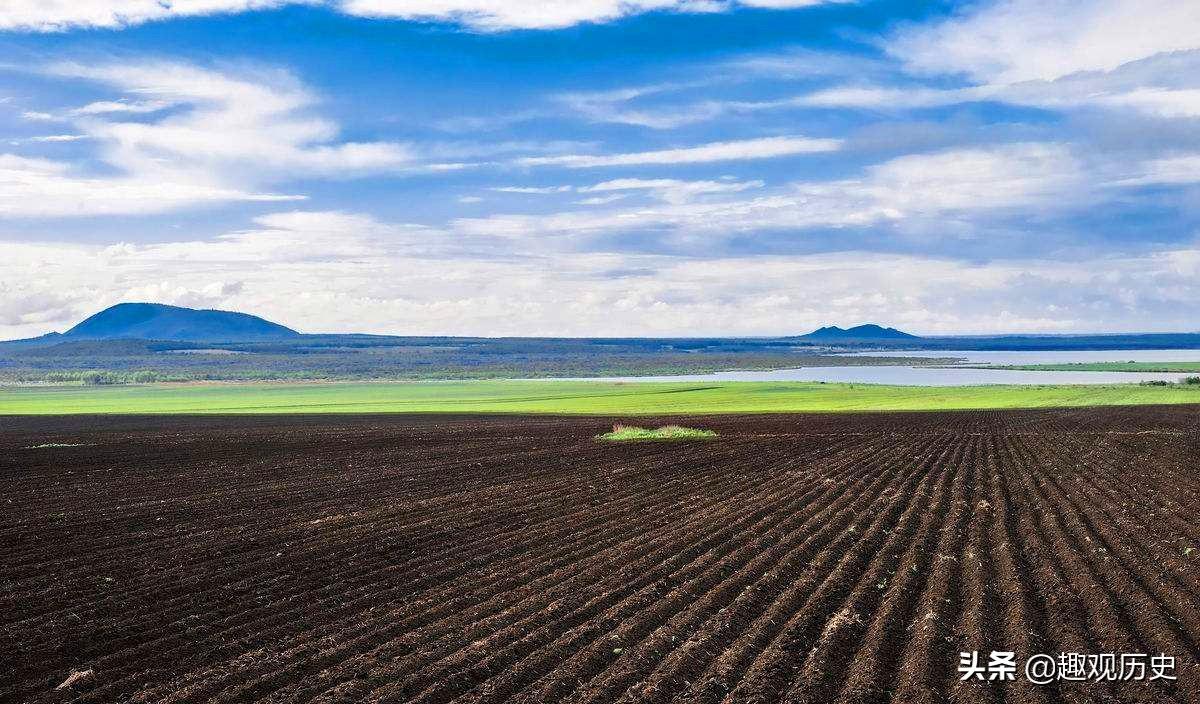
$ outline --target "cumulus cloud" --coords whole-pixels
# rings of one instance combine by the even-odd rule
[[[869,169],[867,178],[860,182],[843,182],[833,187],[838,190],[859,190],[886,209],[908,214],[954,210],[977,210],[1036,206],[1049,209],[1064,196],[1087,187],[1088,183],[1080,163],[1066,145],[1052,143],[1023,143],[987,148],[958,149],[929,154],[903,156]]]
[[[29,217],[151,213],[225,201],[302,199],[302,195],[273,193],[262,188],[302,176],[348,177],[420,167],[410,146],[392,142],[339,142],[337,125],[312,113],[317,99],[289,73],[269,70],[221,71],[173,62],[103,64],[58,63],[42,69],[50,77],[87,80],[139,99],[102,101],[65,111],[56,118],[70,123],[77,132],[71,139],[88,139],[105,168],[92,172],[70,163],[0,154],[0,215]]]
[[[769,104],[758,104],[758,108],[791,106],[831,108],[860,108],[885,111],[927,108],[982,101],[991,101],[1056,110],[1103,108],[1133,112],[1155,118],[1187,118],[1200,116],[1200,50],[1159,54],[1123,65],[1110,71],[1077,73],[1052,80],[1032,80],[1009,84],[995,83],[956,88],[938,88],[915,86],[844,85],[827,88]]]
[[[858,108],[881,111],[929,108],[979,101],[994,101],[1052,109],[1109,108],[1138,112],[1153,118],[1200,117],[1200,6],[1168,0],[1105,0],[1101,2],[1001,0],[973,4],[949,19],[908,26],[878,40],[895,62],[806,51],[788,51],[717,63],[706,68],[710,82],[744,81],[768,75],[771,80],[831,78],[842,82],[800,94],[765,100],[710,99],[639,106],[638,100],[695,86],[688,83],[669,83],[556,96],[558,100],[585,119],[668,129],[736,114],[795,108]],[[963,77],[970,85],[946,88],[946,77]],[[931,76],[939,78],[937,86],[914,81]],[[726,73],[730,67],[738,69],[733,77]]]
[[[1200,48],[1200,4],[1171,0],[1099,0],[1091,3],[1071,0],[1004,0],[969,6],[962,14],[947,21],[911,27],[892,38],[887,44],[888,51],[905,62],[912,70],[935,73],[964,73],[980,83],[1012,83],[1029,80],[1051,80],[1082,71],[1104,71],[1160,53]]]
[[[172,261],[220,264],[233,261],[289,264],[301,262],[352,261],[394,256],[437,256],[450,251],[451,242],[439,241],[436,230],[421,225],[383,223],[368,215],[331,211],[286,211],[256,217],[251,228],[228,233],[213,239],[139,245],[124,243],[107,248],[104,253],[115,256],[133,256],[144,261]]]
[[[120,301],[145,300],[251,311],[307,331],[368,332],[403,334],[628,335],[790,334],[833,320],[882,320],[922,332],[1089,331],[1099,318],[1113,331],[1195,326],[1186,317],[1200,290],[1200,250],[1185,248],[1143,256],[1054,262],[1038,260],[968,263],[935,257],[848,252],[816,255],[703,259],[640,254],[553,252],[531,247],[519,256],[489,257],[474,245],[449,256],[425,248],[439,233],[356,214],[300,211],[264,216],[247,229],[209,240],[104,245],[12,242],[6,245],[6,270],[20,275],[0,281],[0,338],[28,336],[66,327],[98,309]]]
[[[986,148],[966,148],[900,157],[867,168],[861,178],[798,182],[748,198],[741,197],[696,201],[693,196],[703,193],[734,193],[762,186],[756,182],[687,182],[664,179],[616,179],[581,189],[586,191],[657,190],[662,194],[663,205],[601,211],[562,212],[543,215],[496,215],[484,218],[458,220],[456,227],[462,232],[519,239],[544,235],[592,235],[605,232],[668,231],[692,233],[742,233],[760,230],[801,230],[822,227],[859,227],[876,223],[935,219],[942,215],[995,217],[997,213],[1035,207],[1046,212],[1083,207],[1092,185],[1083,166],[1067,145],[1052,143],[1019,143]]]
[[[277,70],[248,71],[245,76],[171,62],[152,62],[136,64],[87,65],[63,62],[46,68],[49,74],[60,77],[87,79],[176,108],[156,121],[122,121],[79,118],[76,123],[94,137],[109,143],[111,156],[119,165],[146,167],[152,162],[167,161],[173,170],[206,171],[211,168],[251,168],[257,172],[283,173],[294,170],[312,174],[335,175],[394,169],[411,163],[413,156],[408,146],[391,142],[337,143],[337,125],[308,113],[317,99],[289,73]]]
[[[1056,330],[1194,328],[1186,316],[1199,292],[1200,252],[1190,241],[1188,185],[1200,183],[1194,118],[1200,115],[1200,33],[1189,3],[986,1],[882,39],[888,55],[841,56],[798,50],[687,65],[631,88],[546,96],[519,119],[578,119],[666,130],[705,120],[740,118],[737,132],[786,136],[713,142],[687,135],[601,152],[597,142],[537,141],[562,126],[463,142],[350,141],[321,110],[321,98],[289,72],[229,64],[204,67],[168,61],[61,63],[36,69],[50,80],[89,83],[88,97],[56,106],[28,105],[9,154],[0,154],[0,218],[157,213],[221,202],[299,200],[296,184],[304,180],[497,168],[431,194],[416,216],[440,223],[438,196],[485,215],[430,227],[387,222],[361,213],[294,210],[263,216],[219,237],[91,244],[5,242],[5,269],[0,281],[0,337],[64,328],[99,307],[128,299],[245,309],[309,330],[437,334],[766,334],[796,332],[827,322],[878,319],[924,332]],[[558,4],[489,0],[349,0],[317,3],[366,16],[457,23],[475,30],[547,29],[652,12],[726,11],[737,7],[800,7],[806,0],[590,0]],[[179,15],[236,12],[285,3],[243,0],[26,2],[0,6],[0,28],[54,31],[86,26],[115,28]],[[990,100],[1054,111],[1026,121],[1027,111],[929,111],[916,122],[895,112]],[[807,160],[765,160],[838,151],[836,176],[804,173]],[[531,183],[484,180],[530,174],[545,177]],[[789,134],[817,124],[827,139]],[[318,195],[332,203],[350,197],[333,187]],[[605,130],[611,142],[647,131]],[[1145,254],[1168,236],[1175,249]],[[847,108],[865,112],[835,117],[822,111]],[[394,128],[416,136],[428,124]],[[796,110],[803,119],[759,112]],[[868,144],[867,129],[887,137]],[[669,169],[688,164],[688,179]]]

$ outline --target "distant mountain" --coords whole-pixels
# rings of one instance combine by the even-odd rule
[[[297,337],[301,334],[291,329],[250,314],[216,310],[203,310],[151,303],[121,303],[108,308],[84,320],[58,338],[64,342],[79,340],[102,340],[124,338],[222,342],[284,339]]]
[[[829,340],[916,340],[921,338],[893,328],[870,324],[866,324],[846,329],[835,326],[822,327],[802,337],[806,339]]]
[[[0,341],[0,348],[10,350],[41,347],[55,344],[64,340],[60,332],[51,332],[40,336],[31,338],[24,338],[4,341]]]

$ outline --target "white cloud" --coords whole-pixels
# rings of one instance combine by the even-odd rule
[[[934,107],[991,98],[998,91],[988,88],[953,89],[911,88],[890,88],[870,86],[843,86],[820,90],[786,101],[787,105],[836,108],[845,107],[879,109],[883,110]]]
[[[41,31],[46,32],[67,30],[76,27],[105,28],[121,28],[150,21],[189,16],[239,12],[274,7],[291,3],[296,0],[174,0],[168,3],[161,0],[6,0],[0,7],[0,29]]]
[[[103,245],[7,242],[5,278],[0,284],[0,338],[29,336],[67,327],[96,310],[120,301],[145,300],[250,311],[306,331],[368,332],[402,334],[627,335],[789,334],[834,321],[876,320],[923,332],[1092,331],[1099,319],[1110,330],[1176,329],[1194,327],[1191,304],[1200,294],[1200,250],[1185,248],[1137,257],[1051,262],[1032,260],[971,264],[936,258],[851,252],[805,256],[737,257],[709,260],[648,255],[549,253],[535,247],[519,256],[490,259],[473,246],[444,257],[438,232],[347,213],[290,212],[261,217],[248,229],[209,240]]]
[[[687,202],[700,195],[742,192],[749,189],[760,188],[765,184],[759,180],[740,182],[735,180],[703,181],[687,181],[675,179],[648,179],[626,178],[607,181],[590,186],[579,188],[580,192],[597,192],[643,190],[651,192],[654,196],[669,203],[682,203]]]
[[[828,4],[831,0],[738,0],[740,4],[749,7],[769,9],[791,9],[809,7],[815,6],[823,4]],[[851,3],[856,0],[832,0],[834,2],[838,2]]]
[[[1200,48],[1200,3],[1176,0],[1003,0],[971,6],[956,18],[935,24],[914,26],[896,35],[887,44],[888,51],[903,60],[911,70],[935,73],[963,73],[982,83],[1011,83],[1030,80],[1051,80],[1082,71],[1108,71],[1124,64],[1161,53]]]
[[[608,90],[566,93],[555,96],[555,101],[592,122],[627,124],[659,129],[670,129],[711,119],[725,111],[725,107],[717,102],[693,104],[650,110],[630,107],[629,103],[636,99],[708,85],[706,80],[677,83],[664,83]]]
[[[680,204],[690,201],[699,196],[734,193],[763,187],[764,182],[760,180],[739,181],[732,177],[723,177],[718,180],[700,180],[621,178],[586,186],[563,185],[559,186],[535,187],[506,186],[489,188],[495,192],[529,195],[547,195],[567,193],[608,193],[612,195],[590,197],[575,202],[581,205],[603,205],[627,198],[631,192],[645,192],[657,199],[670,203]]]
[[[1177,90],[1151,87],[1137,89],[1124,93],[1096,96],[1095,103],[1121,107],[1130,107],[1150,115],[1167,118],[1195,117],[1200,116],[1200,88],[1194,88]]]
[[[1114,185],[1123,186],[1185,184],[1200,183],[1200,153],[1150,160],[1142,165],[1142,173],[1135,177],[1117,181]]]
[[[1027,79],[1012,81],[978,79],[978,84],[958,87],[935,87],[914,83],[914,76],[898,74],[895,66],[885,67],[881,61],[830,54],[791,51],[711,64],[701,71],[709,77],[703,82],[664,83],[599,91],[560,94],[554,100],[589,121],[634,125],[658,129],[669,129],[730,116],[799,108],[858,108],[884,112],[937,107],[980,101],[992,101],[1057,110],[1095,108],[1117,109],[1158,118],[1188,118],[1200,116],[1200,49],[1154,52],[1107,70],[1077,71],[1051,79]],[[706,99],[695,101],[661,101],[651,105],[638,104],[640,99],[716,83],[770,80],[775,82],[796,78],[840,79],[845,82],[812,90],[806,93],[763,100]],[[949,63],[942,69],[931,73],[954,73],[960,69]],[[902,33],[896,43],[901,45],[909,35]]]
[[[291,75],[281,71],[222,72],[179,63],[151,62],[111,64],[58,63],[43,69],[51,77],[89,80],[139,99],[94,102],[61,115],[77,132],[73,137],[90,139],[104,170],[93,174],[69,164],[7,155],[0,180],[0,216],[72,216],[93,214],[150,213],[221,201],[297,199],[303,196],[263,193],[263,187],[304,176],[345,177],[422,168],[439,169],[440,165],[421,166],[409,145],[389,142],[338,142],[338,126],[311,113],[317,99]],[[137,120],[125,120],[126,113],[139,113]]]
[[[119,28],[175,18],[250,11],[296,4],[325,5],[348,14],[365,17],[458,23],[482,31],[500,31],[518,29],[556,29],[584,23],[602,23],[650,11],[693,13],[723,12],[741,7],[791,9],[847,0],[565,0],[557,2],[533,2],[529,0],[174,0],[168,3],[161,0],[6,0],[0,7],[0,29],[51,32],[77,28]]]
[[[120,122],[97,119],[79,119],[77,123],[95,138],[110,141],[115,161],[144,166],[165,160],[175,169],[230,166],[280,172],[296,170],[318,174],[340,174],[393,169],[410,164],[413,158],[407,146],[394,143],[336,143],[337,125],[306,113],[316,100],[294,77],[284,71],[261,71],[239,76],[176,63],[114,64],[99,66],[65,63],[49,67],[48,73],[63,77],[88,79],[162,103],[167,103],[180,110],[153,122]]]
[[[667,165],[775,158],[799,154],[836,151],[843,145],[840,139],[819,139],[791,136],[711,143],[693,147],[641,152],[601,155],[566,155],[519,158],[514,163],[523,166],[562,166],[568,168],[584,168],[641,165]]]
[[[389,17],[402,19],[452,21],[483,30],[528,29],[550,29],[566,27],[587,22],[606,22],[628,15],[655,10],[692,11],[711,11],[720,9],[722,4],[708,0],[574,0],[570,2],[540,3],[517,0],[342,0],[341,9],[349,14],[372,17]]]
[[[634,108],[628,106],[619,91],[560,99],[574,111],[590,121],[632,125],[664,130],[705,122],[724,116],[794,108],[849,107],[888,110],[938,106],[985,98],[984,89],[887,88],[872,86],[842,86],[815,91],[807,94],[768,100],[708,100],[678,103],[650,108]],[[996,92],[988,89],[987,94]]]
[[[959,88],[899,87],[871,85],[847,85],[819,90],[808,94],[771,103],[759,103],[758,108],[797,106],[836,108],[863,108],[882,111],[933,107],[979,101],[994,101],[1057,110],[1104,108],[1138,113],[1155,118],[1188,118],[1200,116],[1200,50],[1158,54],[1125,64],[1111,70],[1075,73],[1052,80],[1030,80],[1014,83],[991,83]]]
[[[627,188],[657,188],[665,194],[665,204],[599,211],[560,212],[543,215],[501,215],[457,221],[456,228],[463,233],[519,239],[543,236],[592,235],[609,232],[655,231],[715,235],[770,230],[801,230],[819,227],[861,227],[880,222],[927,222],[934,236],[948,236],[944,215],[958,218],[993,217],[997,212],[1039,209],[1045,213],[1082,208],[1094,197],[1087,172],[1067,146],[1053,143],[1021,143],[988,148],[958,149],[900,157],[868,168],[861,178],[821,182],[800,182],[750,198],[692,200],[691,196],[701,193],[735,192],[758,187],[757,182],[673,182],[669,180],[616,179],[586,190],[619,190]]]
[[[613,194],[606,196],[596,196],[582,199],[576,202],[576,204],[589,206],[604,205],[628,198],[627,194]]]
[[[556,95],[553,100],[591,122],[625,124],[664,130],[709,121],[727,115],[801,106],[805,104],[801,98],[783,98],[772,100],[739,100],[717,99],[649,105],[637,104],[643,99],[704,88],[710,93],[713,85],[768,81],[775,84],[789,80],[854,76],[859,80],[893,76],[894,70],[884,70],[883,62],[863,56],[793,48],[786,51],[745,56],[730,60],[723,60],[693,68],[690,74],[704,77],[603,90],[569,92]],[[524,119],[541,115],[537,113],[520,115]]]
[[[709,73],[724,78],[739,80],[762,78],[774,80],[785,80],[853,76],[865,79],[894,74],[894,70],[883,61],[860,53],[841,53],[798,47],[793,47],[786,50],[752,54],[717,63]]]
[[[900,157],[869,169],[869,177],[860,183],[861,191],[888,209],[908,214],[948,211],[1038,206],[1050,208],[1067,196],[1087,188],[1084,170],[1069,148],[1061,144],[1026,143],[1004,145],[992,148],[957,149],[936,153]]]
[[[39,143],[57,143],[77,141],[87,139],[87,135],[71,134],[58,134],[54,135],[47,135],[31,137],[27,141]]]
[[[95,115],[111,113],[130,113],[134,114],[154,112],[170,107],[172,103],[164,101],[134,101],[121,100],[117,101],[96,101],[70,111],[72,115]]]
[[[633,15],[655,11],[686,13],[707,13],[731,11],[743,7],[770,9],[793,9],[854,0],[573,0],[558,2],[532,2],[528,0],[341,0],[337,4],[343,12],[360,16],[455,22],[483,31],[499,31],[517,29],[556,29],[580,24],[609,22]]]
[[[547,194],[569,192],[573,190],[572,186],[563,185],[565,186],[539,187],[530,187],[512,186],[496,187],[489,189],[498,192],[521,194]]]
[[[236,201],[265,201],[294,200],[301,197],[243,191],[197,182],[157,179],[148,174],[117,177],[93,177],[80,174],[60,162],[0,154],[0,217],[76,216],[155,212],[204,203]]]

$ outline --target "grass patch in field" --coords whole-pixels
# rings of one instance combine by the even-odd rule
[[[619,442],[626,441],[648,441],[709,439],[717,437],[716,431],[691,428],[675,425],[668,425],[653,429],[615,424],[611,432],[605,433],[597,436],[598,440]]]
[[[560,381],[470,381],[462,382],[165,384],[130,386],[0,388],[0,416],[12,414],[139,413],[167,414],[192,413],[268,414],[281,413],[459,413],[583,414],[616,417],[730,413],[744,413],[986,409],[1191,403],[1200,405],[1200,385],[1141,386],[1137,384],[1087,385],[926,387],[802,382],[663,382],[631,383]]]
[[[1122,372],[1188,373],[1193,372],[1200,372],[1200,362],[1137,362],[1133,361],[1121,362],[1079,362],[990,366],[981,368],[1033,371],[1055,371]]]

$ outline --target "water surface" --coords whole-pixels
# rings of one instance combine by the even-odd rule
[[[1200,350],[1104,350],[1002,351],[906,350],[897,350],[845,353],[844,356],[896,356],[930,358],[961,358],[965,364],[1013,365],[1106,362],[1200,362]]]
[[[700,374],[571,378],[577,380],[633,382],[773,381],[793,381],[924,386],[1094,384],[1137,383],[1144,381],[1161,381],[1176,382],[1189,375],[1185,373],[1065,371],[1034,371],[976,368],[957,366],[936,367],[889,365],[885,366],[836,366],[756,371],[730,371]],[[1097,350],[1075,351],[890,351],[885,354],[898,356],[963,358],[960,364],[993,365],[1054,364],[1074,362],[1135,361],[1143,362],[1200,361],[1200,350]],[[848,353],[852,356],[879,356],[882,352]]]

